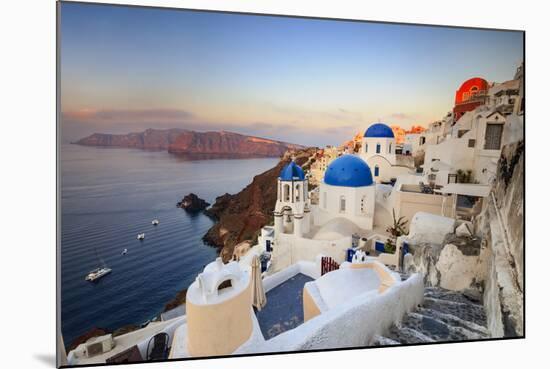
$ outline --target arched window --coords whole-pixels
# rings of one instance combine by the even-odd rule
[[[376,164],[374,172],[374,176],[377,177],[379,176],[379,171],[380,173],[379,168],[379,166],[377,165]]]
[[[364,148],[365,146],[364,151],[366,154],[368,151],[368,145],[366,142],[364,146]]]
[[[344,196],[340,196],[340,201],[339,208],[340,212],[345,212],[346,210],[346,201]]]
[[[380,143],[377,143],[376,148],[376,152],[378,155],[381,151],[381,147]]]
[[[389,147],[388,153],[391,154],[391,151],[392,145],[390,142]]]
[[[286,183],[283,187],[283,197],[286,202],[290,201],[290,186],[287,184]]]
[[[298,184],[296,184],[295,191],[296,189],[295,194],[296,194],[295,198],[295,201],[299,202],[300,200],[300,193],[301,193],[300,189],[300,185]]]

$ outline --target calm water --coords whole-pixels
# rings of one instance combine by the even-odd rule
[[[191,215],[174,206],[184,195],[193,192],[211,203],[224,192],[236,193],[246,186],[254,176],[274,166],[278,159],[254,159],[188,160],[163,152],[154,152],[129,149],[95,148],[66,144],[61,147],[62,236],[62,330],[66,344],[70,344],[75,338],[94,327],[116,328],[129,324],[140,324],[161,312],[165,304],[190,284],[205,265],[216,257],[215,249],[203,244],[201,238],[214,222],[202,214]],[[113,271],[96,283],[85,282],[84,278],[89,271],[99,266],[94,249]],[[137,241],[136,234],[146,232],[145,241]],[[156,227],[150,224],[156,217],[161,223]],[[120,254],[125,247],[129,251],[124,257]]]

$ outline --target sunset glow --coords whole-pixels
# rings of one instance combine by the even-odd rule
[[[75,139],[94,132],[121,133],[152,128],[182,127],[197,130],[227,130],[310,145],[338,144],[378,120],[407,129],[414,125],[425,125],[440,118],[452,108],[455,92],[461,82],[475,75],[490,81],[504,81],[510,78],[522,57],[522,37],[520,33],[321,20],[123,7],[63,3],[61,13],[61,104],[64,139]]]

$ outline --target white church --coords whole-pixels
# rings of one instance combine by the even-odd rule
[[[368,164],[372,171],[373,178],[376,183],[389,182],[394,179],[403,174],[413,174],[414,170],[409,166],[405,165],[399,161],[396,155],[396,142],[394,134],[392,130],[388,125],[381,123],[374,123],[366,130],[363,138],[359,156]]]
[[[303,237],[315,229],[323,226],[335,219],[345,219],[362,229],[369,230],[373,228],[373,223],[375,204],[375,187],[370,168],[365,162],[355,155],[343,155],[332,162],[327,169],[319,189],[319,205],[312,205],[309,198],[308,181],[302,169],[293,161],[283,168],[278,179],[278,194],[274,214],[274,225],[276,233],[292,234],[299,237]]]

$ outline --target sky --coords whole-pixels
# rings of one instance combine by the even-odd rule
[[[523,35],[519,32],[464,29],[437,27],[247,15],[89,4],[61,3],[61,130],[63,139],[75,140],[95,132],[120,133],[140,131],[146,128],[187,128],[201,131],[226,130],[307,145],[339,144],[378,121],[407,128],[414,124],[426,125],[441,118],[453,107],[455,92],[462,82],[472,77],[482,77],[489,81],[502,82],[512,78],[516,68],[523,59]]]

